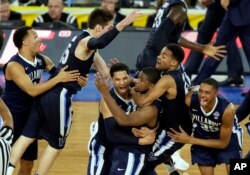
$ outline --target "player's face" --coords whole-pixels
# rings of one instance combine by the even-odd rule
[[[201,83],[198,94],[199,98],[200,104],[204,109],[210,109],[214,106],[215,100],[217,96],[217,90],[213,88],[214,87],[210,85],[205,83]]]
[[[114,86],[116,90],[119,94],[119,95],[123,96],[124,95],[126,96],[130,91],[130,90],[129,86],[131,82],[131,78],[129,74],[128,75],[126,71],[117,71],[119,72],[115,72],[113,78],[112,76],[112,81]]]
[[[157,59],[156,67],[158,70],[167,71],[171,68],[171,64],[172,66],[176,60],[174,59],[171,51],[165,47],[164,47],[161,52],[159,56],[158,55]]]
[[[63,7],[62,0],[50,0],[48,3],[48,12],[50,17],[54,20],[59,20],[61,18],[62,10],[63,12]]]
[[[1,4],[0,7],[0,17],[1,21],[7,21],[9,19],[10,13],[10,7],[9,3],[3,3],[5,4]]]
[[[135,81],[135,88],[134,86],[135,91],[143,93],[147,92],[149,88],[150,84],[150,82],[148,80],[146,75],[142,72],[140,72],[137,79]]]
[[[36,31],[32,29],[33,30],[29,30],[28,32],[28,36],[25,39],[26,43],[28,43],[30,50],[30,51],[36,55],[36,54],[40,53],[40,47],[42,43],[40,38],[39,38],[37,33]]]

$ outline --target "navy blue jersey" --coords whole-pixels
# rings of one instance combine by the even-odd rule
[[[86,76],[86,74],[88,74],[93,63],[93,62],[95,51],[90,55],[88,59],[84,60],[81,60],[75,56],[75,51],[78,44],[82,39],[90,35],[87,31],[83,31],[80,35],[74,37],[68,45],[61,57],[58,67],[58,70],[67,65],[68,65],[67,71],[68,70],[78,70],[81,75],[82,76]],[[66,89],[74,91],[78,91],[82,89],[81,88],[77,81],[73,81],[75,82],[71,82],[61,83]]]
[[[198,94],[196,93],[197,94],[193,94],[191,101],[190,107],[190,111],[192,115],[193,119],[194,137],[200,138],[211,139],[219,139],[220,135],[220,129],[222,122],[223,113],[230,103],[230,102],[221,96],[217,97],[215,106],[211,112],[207,113],[202,110],[202,109],[199,102]],[[234,121],[234,126],[237,126],[236,119],[236,117]]]
[[[99,112],[98,125],[98,129],[94,136],[95,137],[90,138],[89,147],[91,151],[90,154],[88,166],[88,174],[98,174],[103,175],[110,174],[109,168],[111,167],[111,162],[113,163],[111,154],[113,150],[113,143],[117,141],[120,143],[121,142],[126,143],[133,139],[129,136],[124,138],[125,133],[124,132],[120,132],[120,127],[116,121],[114,125],[108,125],[106,122],[111,119],[115,119],[113,117],[111,118],[104,119],[102,113]],[[128,112],[129,112],[134,109],[133,108],[134,104],[132,100],[126,100],[119,96],[119,95],[115,90],[115,88],[110,89],[110,93],[113,98],[123,111]],[[107,128],[110,127],[112,128]],[[115,138],[117,139],[112,139]],[[128,141],[126,140],[129,139]]]
[[[110,93],[113,98],[116,102],[119,107],[124,111],[127,113],[128,111],[128,113],[135,110],[134,108],[135,106],[134,102],[131,100],[125,100],[117,94],[117,93],[113,87],[110,91]],[[98,125],[98,131],[95,138],[104,146],[109,146],[112,144],[108,141],[107,137],[107,134],[105,129],[104,120],[102,113],[99,112]]]
[[[161,32],[157,30],[165,30],[162,28],[160,28],[160,26],[162,23],[162,22],[166,17],[169,13],[172,6],[176,5],[180,5],[187,9],[187,6],[184,0],[167,0],[161,7],[157,12],[152,28],[149,39],[146,45],[146,48],[150,48],[152,50],[156,52],[156,54],[159,54],[163,47],[169,43],[178,43],[178,41],[182,31],[183,31],[185,25],[185,21],[181,24],[177,24],[171,34],[167,36],[165,36],[166,34],[165,32]],[[154,36],[161,34],[162,34],[162,36],[157,38],[163,38],[162,39],[163,42],[154,39],[157,37]]]
[[[161,97],[163,109],[163,112],[161,113],[160,122],[160,126],[167,131],[171,128],[173,128],[177,130],[179,130],[179,125],[181,125],[184,130],[190,134],[192,131],[192,124],[191,117],[189,113],[189,109],[187,105],[185,103],[185,96],[190,83],[189,80],[183,71],[182,67],[180,67],[176,70],[170,71],[166,74],[171,76],[175,81],[177,90],[176,98],[172,99],[167,99],[167,98],[163,96]]]
[[[187,6],[184,0],[166,0],[166,1],[162,6],[157,12],[154,23],[153,24],[151,32],[146,45],[142,52],[141,52],[137,58],[136,69],[141,70],[145,67],[155,67],[157,57],[161,52],[162,48],[171,43],[178,43],[180,38],[181,33],[183,30],[185,25],[185,21],[182,23],[174,24],[172,20],[168,18],[167,17],[170,12],[171,8],[173,8],[173,6],[181,6],[187,9]]]
[[[34,100],[35,99],[25,92],[20,88],[11,80],[9,80],[5,79],[6,83],[5,84],[5,88],[2,97],[3,100],[6,104],[10,110],[14,118],[17,114],[21,115],[17,117],[28,117],[28,115],[24,116],[19,114],[29,112],[34,101]],[[25,72],[29,77],[31,80],[33,84],[35,84],[39,83],[44,69],[46,68],[46,63],[42,55],[37,55],[35,59],[34,63],[31,62],[22,57],[18,54],[16,54],[4,65],[3,69],[3,73],[5,74],[6,68],[9,62],[13,62],[13,61],[17,62],[24,67],[25,71]]]

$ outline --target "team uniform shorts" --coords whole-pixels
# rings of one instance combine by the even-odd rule
[[[129,151],[126,146],[127,145],[116,145],[112,151],[111,161],[112,163],[109,175],[119,175],[132,174],[137,175],[141,174],[143,167],[144,169],[145,164],[145,160],[146,156],[145,153],[139,152],[135,152],[135,150],[133,150]]]
[[[110,149],[99,142],[97,139],[93,138],[94,139],[91,139],[89,146],[90,152],[89,156],[88,169],[88,175],[105,175],[109,174],[109,170],[111,165],[110,153]]]
[[[194,144],[191,148],[191,152],[192,164],[196,164],[197,163],[198,165],[211,166],[215,167],[218,164],[228,164],[230,163],[230,159],[237,159],[242,158],[242,142],[238,135],[235,133],[233,133],[231,137],[231,139],[228,146],[224,149],[219,149],[211,148],[195,145]]]
[[[167,134],[166,130],[163,129],[158,135],[156,140],[152,148],[152,150],[150,154],[148,155],[147,160],[145,171],[146,172],[154,170],[156,166],[162,163],[164,163],[168,164],[171,159],[171,155],[178,150],[184,146],[184,144],[174,142]]]
[[[65,88],[61,87],[56,87],[51,90],[38,97],[31,111],[31,113],[23,132],[23,135],[27,137],[34,138],[44,139],[48,142],[50,146],[56,149],[60,149],[64,148],[66,139],[69,133],[71,127],[73,110],[72,112],[72,100],[73,94]]]

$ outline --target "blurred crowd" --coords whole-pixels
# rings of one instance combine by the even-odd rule
[[[87,25],[85,21],[78,25],[77,18],[74,14],[67,13],[64,11],[64,7],[99,7],[103,8],[112,12],[115,17],[114,22],[116,23],[124,19],[125,15],[120,12],[120,8],[149,8],[155,11],[162,4],[162,0],[57,0],[53,1],[47,0],[2,0],[0,7],[0,26],[3,28],[9,28],[21,26],[27,24],[22,17],[22,14],[16,11],[11,10],[11,6],[48,6],[48,10],[45,14],[40,14],[36,17],[32,23],[32,26],[38,28],[67,28],[71,29],[80,28],[85,28]],[[149,15],[145,27],[151,27],[152,23],[155,13]],[[186,0],[189,7],[192,8],[196,8],[196,0]],[[188,19],[186,25],[186,30],[193,30],[189,23]]]

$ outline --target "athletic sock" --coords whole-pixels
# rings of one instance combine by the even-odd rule
[[[12,175],[14,171],[15,167],[13,164],[9,163],[8,166],[6,175]]]

